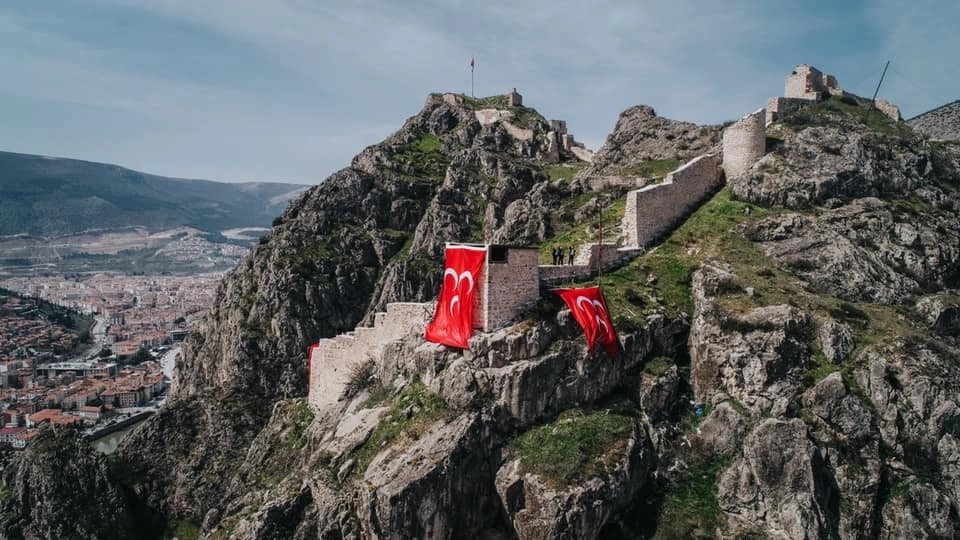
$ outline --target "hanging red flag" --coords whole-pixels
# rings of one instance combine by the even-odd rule
[[[445,252],[445,267],[441,289],[433,321],[427,325],[425,338],[429,341],[461,348],[468,348],[468,341],[472,333],[473,305],[486,254],[486,248],[463,246],[449,246]]]
[[[308,352],[307,364],[308,370],[308,388],[309,388],[311,377],[312,371],[312,367],[313,359],[314,355],[320,347],[320,343],[318,342],[310,346]]]
[[[599,343],[613,360],[617,358],[619,349],[619,344],[602,291],[597,286],[583,288],[571,289],[557,289],[553,291],[560,295],[571,310],[574,317],[583,329],[591,352],[593,351],[595,343]]]

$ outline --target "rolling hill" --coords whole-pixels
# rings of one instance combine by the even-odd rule
[[[151,231],[188,227],[211,233],[241,227],[268,227],[275,216],[279,215],[291,199],[307,187],[302,185],[275,183],[230,183],[172,178],[148,174],[109,164],[0,151],[0,236],[25,235],[54,237],[94,231],[102,232],[139,226]]]

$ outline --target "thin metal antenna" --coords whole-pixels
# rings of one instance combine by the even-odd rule
[[[881,86],[888,68],[890,63],[889,59],[885,65],[882,74],[872,98],[871,101],[872,104],[875,104],[876,97],[878,94],[880,87]]]

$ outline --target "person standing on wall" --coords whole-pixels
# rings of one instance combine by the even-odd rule
[[[573,246],[569,247],[569,265],[573,265],[575,253],[575,249]],[[561,259],[562,259],[562,252],[561,254]],[[562,260],[561,260],[561,264],[562,264]]]

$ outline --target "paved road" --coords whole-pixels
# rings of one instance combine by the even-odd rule
[[[178,356],[180,353],[180,346],[176,345],[164,354],[161,360],[161,366],[164,373],[168,378],[172,380],[175,366]]]

